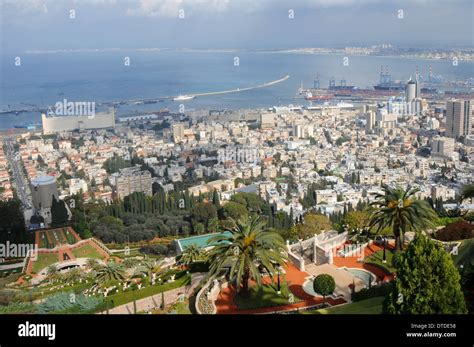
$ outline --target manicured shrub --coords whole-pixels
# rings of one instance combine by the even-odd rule
[[[318,294],[323,295],[323,299],[324,298],[328,295],[330,295],[334,292],[335,288],[335,281],[333,277],[331,275],[327,274],[321,274],[317,276],[316,277],[313,282],[313,287],[314,291]]]
[[[474,225],[468,222],[464,221],[457,221],[459,222],[452,223],[448,225],[444,228],[436,232],[435,238],[441,241],[453,241],[467,239],[474,237]]]

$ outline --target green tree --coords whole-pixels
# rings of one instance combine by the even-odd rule
[[[112,281],[121,281],[125,280],[126,276],[125,271],[122,266],[118,264],[113,262],[109,262],[106,266],[102,267],[97,273],[95,280],[95,284],[103,286]]]
[[[209,224],[209,221],[214,218],[217,218],[217,210],[215,206],[209,203],[201,202],[195,205],[192,210],[193,218],[198,222],[199,222],[203,223],[206,227],[207,228]]]
[[[241,204],[235,202],[229,201],[224,205],[223,210],[224,216],[227,218],[231,218],[235,220],[237,220],[247,215],[249,213],[248,212],[245,206]]]
[[[57,274],[58,272],[58,268],[54,265],[50,265],[49,267],[48,265],[47,272],[47,276],[53,276]]]
[[[276,273],[276,265],[283,266],[287,259],[285,243],[283,239],[278,233],[270,231],[264,231],[263,228],[266,222],[257,217],[245,217],[235,222],[235,227],[228,229],[231,235],[219,235],[208,240],[208,244],[216,244],[209,253],[210,265],[209,278],[213,278],[221,274],[225,266],[230,266],[229,276],[230,280],[234,283],[238,292],[245,296],[249,295],[249,282],[252,278],[259,288],[262,284],[259,267],[264,269],[269,273]]]
[[[94,258],[88,258],[86,261],[86,267],[89,269],[94,270],[98,270],[102,267],[101,266],[98,260]]]
[[[303,223],[298,224],[294,226],[291,230],[291,234],[297,237],[304,239],[313,236],[322,232],[323,231],[327,231],[332,229],[332,225],[328,217],[324,215],[320,214],[313,213],[305,214]]]
[[[323,302],[325,302],[325,296],[330,295],[334,292],[335,288],[335,281],[333,277],[331,275],[327,274],[321,274],[317,276],[316,277],[313,282],[313,288],[316,293],[322,295],[323,297]]]
[[[195,244],[192,244],[192,245],[185,247],[183,252],[177,257],[177,260],[179,264],[188,265],[195,262],[204,260],[205,259],[205,255],[203,251]]]
[[[474,198],[474,184],[468,184],[464,186],[460,197],[460,203],[467,199],[471,199]]]
[[[371,215],[370,227],[374,227],[377,233],[386,227],[390,227],[396,240],[396,251],[402,250],[403,246],[403,236],[405,232],[410,231],[418,232],[433,225],[437,217],[436,213],[426,201],[417,199],[414,196],[420,189],[408,186],[406,190],[400,187],[393,188],[385,185],[382,188],[385,194],[377,194],[375,201],[370,204],[374,209]]]
[[[214,189],[213,194],[213,199],[212,197],[213,204],[218,210],[220,207],[220,199],[219,194],[216,189]]]
[[[344,224],[346,224],[349,230],[350,231],[361,230],[369,226],[370,220],[370,216],[369,212],[365,211],[350,211],[352,212],[348,212],[344,218]]]
[[[51,224],[53,226],[60,226],[64,225],[68,222],[68,218],[69,218],[67,209],[63,200],[57,200],[55,196],[54,195],[52,199],[51,214],[52,219]]]
[[[154,260],[147,260],[142,262],[141,262],[139,266],[135,269],[133,276],[140,276],[147,275],[150,284],[152,283],[152,279],[154,274],[161,274],[163,273],[163,269],[161,265],[161,264]]]
[[[6,201],[0,199],[0,243],[6,244],[6,241],[18,243],[33,242],[33,233],[27,232],[25,227],[24,218],[21,207],[21,203],[19,199],[10,199]]]
[[[203,224],[201,223],[196,223],[193,225],[194,231],[197,235],[203,234],[205,232],[205,228]]]
[[[460,275],[453,262],[451,256],[437,243],[419,232],[406,250],[397,256],[396,269],[397,276],[384,303],[384,311],[393,314],[454,314],[467,313],[466,306],[460,284]]]

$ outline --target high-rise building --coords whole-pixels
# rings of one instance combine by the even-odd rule
[[[437,156],[449,158],[453,157],[455,145],[455,141],[453,138],[441,137],[436,137],[432,139],[431,148],[431,153],[433,156]]]
[[[180,123],[177,123],[172,125],[173,139],[175,143],[182,141],[184,138],[184,133],[185,129],[184,124]]]
[[[405,92],[406,100],[409,104],[410,103],[418,97],[417,92],[417,82],[414,81],[410,79],[407,83],[406,86]]]
[[[446,136],[454,138],[458,138],[462,136],[466,136],[474,133],[473,109],[472,105],[471,100],[448,100],[446,106]]]
[[[35,178],[31,180],[31,185],[32,199],[33,205],[36,209],[49,208],[52,206],[52,201],[53,195],[57,200],[58,196],[56,178],[52,176],[43,175]]]
[[[302,138],[303,136],[303,129],[301,125],[294,125],[293,132],[293,136],[298,138]]]
[[[369,111],[365,113],[366,117],[366,130],[367,132],[371,132],[374,128],[375,122],[375,118],[376,112],[372,111],[374,110],[369,110]]]
[[[57,187],[56,178],[52,176],[43,175],[32,179],[30,184],[32,197],[32,202],[35,209],[38,214],[42,216],[48,225],[51,221],[51,209],[53,198],[58,199],[58,192]]]
[[[120,174],[116,175],[115,180],[117,194],[118,198],[122,199],[127,196],[135,192],[142,192],[148,196],[152,196],[152,186],[153,180],[150,172],[146,170],[141,171],[137,168],[128,168],[120,170]]]

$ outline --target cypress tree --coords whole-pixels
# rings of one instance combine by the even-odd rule
[[[452,260],[451,255],[446,252],[442,246],[419,232],[404,253],[400,253],[396,262],[397,276],[384,303],[384,312],[395,314],[458,314],[467,313],[466,305],[460,283],[460,275]]]

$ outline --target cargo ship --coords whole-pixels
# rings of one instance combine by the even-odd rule
[[[374,86],[373,86],[375,90],[379,90],[398,91],[404,91],[405,89],[405,84],[402,82],[396,81],[398,82],[393,82],[381,83]]]

